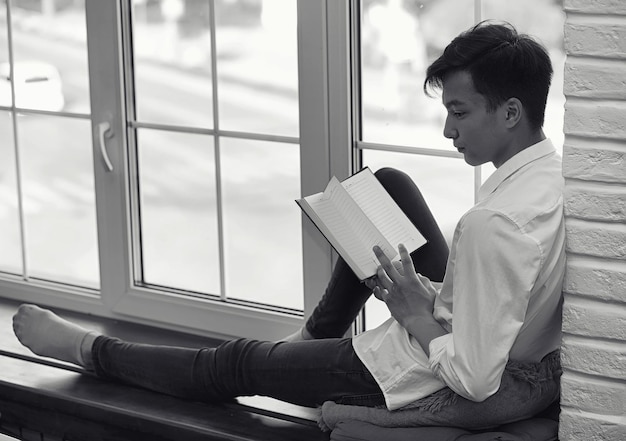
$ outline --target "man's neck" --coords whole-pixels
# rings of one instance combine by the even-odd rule
[[[529,132],[525,135],[518,135],[512,138],[510,145],[506,150],[506,155],[501,156],[497,164],[494,160],[493,164],[497,169],[499,167],[518,153],[533,145],[546,139],[544,132],[540,129],[539,131]]]

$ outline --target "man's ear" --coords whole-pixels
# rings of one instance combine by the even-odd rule
[[[505,113],[505,124],[507,128],[512,128],[519,123],[522,117],[523,113],[523,106],[520,100],[516,98],[510,98],[503,104],[502,109]]]

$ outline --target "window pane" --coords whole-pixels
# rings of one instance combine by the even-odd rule
[[[225,216],[224,221],[226,249],[226,277],[228,297],[301,310],[303,306],[301,217],[300,209],[294,201],[300,197],[299,145],[229,139],[223,139],[222,144],[222,172]]]
[[[444,0],[424,3],[416,0],[408,1],[397,0],[369,1],[362,0],[361,44],[362,60],[361,72],[362,90],[362,139],[367,142],[388,143],[433,148],[451,149],[451,143],[442,136],[445,111],[438,97],[432,98],[426,96],[422,90],[426,68],[440,53],[450,40],[473,23],[473,2],[468,0]]]
[[[563,128],[564,111],[563,78],[565,56],[563,39],[564,35],[563,31],[565,19],[565,15],[561,3],[550,0],[529,0],[525,2],[504,2],[497,0],[481,0],[482,14],[485,19],[494,19],[507,21],[514,25],[519,32],[527,33],[538,39],[549,51],[553,66],[554,74],[548,99],[544,129],[547,136],[551,138],[556,148],[561,151],[564,139]]]
[[[293,200],[300,196],[299,149],[298,144],[225,138],[219,131],[219,152],[214,151],[213,139],[204,135],[143,128],[138,130],[139,190],[140,198],[140,235],[143,282],[287,308],[302,309],[303,303],[300,211]],[[196,1],[165,0],[161,2],[134,1],[133,6],[133,36],[136,119],[139,127],[144,123],[214,129],[212,64],[217,63],[219,130],[245,132],[263,139],[298,135],[296,0],[234,0]],[[211,27],[215,23],[215,60],[211,59]],[[242,261],[253,262],[242,275]],[[215,17],[210,16],[212,3],[215,7]],[[223,237],[219,237],[220,213]],[[216,181],[219,177],[221,192],[219,196]],[[217,152],[222,163],[214,164]],[[264,291],[259,286],[273,286]]]
[[[38,4],[31,2],[12,2],[12,28],[15,82],[16,105],[23,108],[56,111],[68,111],[88,114],[90,110],[86,38],[86,20],[83,0],[71,2],[42,2]],[[9,71],[8,58],[2,58],[0,67],[3,76]]]
[[[4,271],[17,274],[22,274],[21,248],[20,238],[17,183],[15,172],[16,168],[13,130],[11,112],[0,112],[0,131],[3,135],[0,139],[0,155],[3,159],[0,163],[0,250],[0,271]]]
[[[96,288],[99,284],[99,273],[92,150],[91,145],[91,121],[44,115],[30,116],[18,116],[18,140],[20,152],[23,182],[28,275]]]
[[[298,99],[296,10],[297,0],[220,0],[216,2],[217,34],[217,60],[218,64],[220,127],[226,130],[245,131],[275,135],[298,136]]]
[[[143,129],[138,131],[139,180],[141,201],[141,235],[144,283],[166,286],[210,294],[220,295],[219,253],[214,151],[212,138],[208,136]]]
[[[365,150],[363,154],[364,164],[375,170],[387,166],[393,167],[404,171],[411,177],[421,191],[448,243],[451,243],[452,237],[456,224],[462,215],[473,206],[474,198],[474,169],[466,164],[462,159],[445,158]],[[388,310],[383,303],[374,299],[369,301],[366,307],[366,329],[371,329],[379,324],[389,316]]]
[[[134,60],[136,117],[143,122],[209,128],[213,128],[211,65],[211,51],[209,1],[185,2],[181,0],[146,1],[134,0],[132,18],[133,54]]]

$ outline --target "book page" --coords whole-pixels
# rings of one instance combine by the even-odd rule
[[[377,244],[392,259],[397,252],[364,214],[337,179],[333,177],[323,193],[319,193],[303,198],[306,205],[301,205],[305,212],[313,211],[309,215],[337,251],[351,267],[360,279],[364,279],[375,274],[379,263],[371,249]]]
[[[368,167],[347,179],[342,184],[354,200],[395,249],[402,243],[411,252],[427,242],[374,175]]]
[[[357,235],[353,229],[349,226],[344,217],[336,208],[335,203],[328,197],[320,193],[318,197],[309,196],[305,199],[318,217],[322,220],[323,225],[330,233],[330,237],[327,238],[340,254],[344,252],[356,258],[363,253],[361,244]]]
[[[334,176],[323,195],[333,202],[336,209],[343,221],[344,228],[349,229],[353,232],[358,241],[359,254],[351,255],[360,266],[369,266],[375,270],[380,264],[372,250],[374,246],[379,246],[389,258],[393,258],[397,253],[397,251],[378,229],[349,194],[344,187]],[[357,244],[354,244],[355,251],[357,248]]]

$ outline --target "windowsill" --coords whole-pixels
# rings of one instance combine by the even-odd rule
[[[159,440],[210,439],[227,439],[318,440],[329,439],[316,427],[314,410],[262,397],[238,398],[237,402],[212,405],[190,402],[140,389],[100,380],[91,375],[83,375],[76,366],[35,356],[18,342],[11,329],[11,318],[19,303],[0,299],[0,355],[3,367],[0,374],[0,430],[15,434],[18,430],[36,432],[49,436],[93,440],[103,439],[115,432],[115,439],[126,440],[146,439]],[[216,345],[216,340],[107,319],[58,311],[63,316],[84,326],[131,341],[195,347]]]

